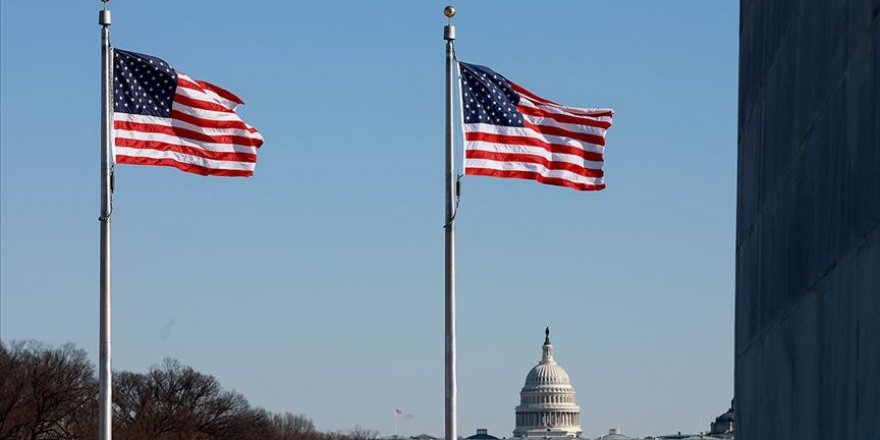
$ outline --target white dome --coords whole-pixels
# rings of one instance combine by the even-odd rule
[[[525,386],[527,388],[531,388],[550,385],[557,386],[564,386],[571,387],[570,380],[568,375],[565,370],[553,361],[546,363],[542,362],[535,366],[527,375]]]
[[[541,361],[528,372],[524,386],[521,391],[521,403],[516,408],[516,427],[514,437],[579,437],[582,432],[580,426],[580,409],[575,402],[575,393],[568,375],[562,367],[557,364],[553,357],[553,347],[549,339],[549,327],[545,332],[546,337],[542,348],[543,354]]]

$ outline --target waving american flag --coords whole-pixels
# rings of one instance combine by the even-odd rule
[[[613,110],[569,107],[541,98],[485,66],[460,62],[461,99],[465,138],[465,174],[512,178],[532,179],[543,183],[570,187],[579,190],[601,190],[605,188],[603,165],[606,130],[611,126]]]
[[[160,58],[114,48],[114,67],[113,90],[114,102],[113,125],[116,162],[126,164],[170,166],[187,172],[205,175],[232,176],[252,176],[256,164],[257,150],[263,143],[262,136],[235,113],[236,107],[244,103],[237,96],[208,82],[195,80],[176,70]]]

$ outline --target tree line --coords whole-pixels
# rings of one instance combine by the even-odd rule
[[[152,367],[145,373],[123,371],[113,373],[113,439],[119,440],[377,440],[378,432],[357,428],[347,432],[318,432],[308,417],[290,413],[275,413],[250,405],[242,394],[223,388],[215,377],[199,372],[172,359],[166,359],[163,363]],[[34,342],[13,342],[7,345],[0,341],[0,440],[94,440],[98,434],[98,400],[99,386],[95,371],[84,351],[69,343],[57,348],[50,347]]]

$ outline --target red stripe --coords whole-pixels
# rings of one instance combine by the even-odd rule
[[[232,93],[220,87],[205,81],[197,80],[197,83],[204,88],[209,90],[213,92],[227,100],[235,102],[239,104],[244,104],[244,102],[238,97]]]
[[[254,128],[249,126],[241,120],[217,120],[200,118],[177,110],[172,110],[170,118],[207,128],[232,129],[238,129],[245,130],[251,133],[255,133],[258,131]]]
[[[516,162],[534,164],[539,164],[551,170],[563,170],[586,177],[599,178],[604,177],[604,172],[600,169],[592,169],[567,162],[553,161],[547,159],[541,156],[527,154],[505,153],[492,152],[480,150],[468,150],[465,152],[466,158],[479,159],[485,159],[502,162]]]
[[[570,145],[554,144],[530,137],[503,135],[491,133],[469,131],[464,134],[467,141],[479,141],[511,145],[518,145],[531,146],[543,148],[552,153],[557,153],[575,155],[591,161],[603,161],[603,154],[589,151],[576,147]]]
[[[569,112],[577,115],[591,117],[613,117],[613,111],[589,111],[582,109],[578,109],[562,105],[540,97],[536,95],[519,85],[511,82],[511,86],[517,93],[530,100],[539,103],[558,107],[563,111]]]
[[[205,81],[197,80],[191,81],[180,76],[178,79],[178,86],[199,91],[205,92],[206,89],[213,92],[227,100],[232,101],[238,104],[244,104],[244,102],[238,97],[232,93],[220,87]]]
[[[196,141],[245,146],[252,147],[259,147],[263,144],[263,140],[250,138],[241,136],[221,135],[208,135],[204,133],[179,127],[124,121],[114,121],[114,128],[119,129],[136,131],[150,133],[160,133],[188,139]]]
[[[470,175],[476,175],[506,178],[515,178],[535,180],[542,183],[572,188],[577,190],[588,191],[596,191],[605,189],[606,185],[594,185],[570,181],[565,179],[553,177],[545,177],[536,172],[505,170],[499,170],[470,167],[465,169],[465,174]]]
[[[174,152],[213,160],[217,160],[248,163],[256,163],[257,159],[256,154],[246,153],[224,152],[216,152],[183,145],[173,144],[157,141],[146,141],[120,137],[115,137],[115,145],[118,147],[123,147],[148,150],[154,150],[166,152]]]
[[[179,94],[175,94],[174,98],[174,102],[189,106],[194,108],[227,113],[234,113],[234,111],[219,104],[195,99]]]
[[[183,77],[179,76],[178,77],[178,86],[181,87],[202,91],[202,87],[196,82],[195,81],[191,81]]]
[[[167,166],[176,168],[186,172],[202,175],[209,175],[233,177],[249,177],[253,175],[253,171],[243,170],[214,169],[186,163],[182,163],[171,159],[158,159],[117,155],[116,160],[117,163],[139,165]]]
[[[588,117],[573,116],[544,111],[538,108],[527,106],[518,106],[516,110],[525,115],[539,117],[546,117],[562,123],[569,123],[607,129],[611,126],[611,122],[598,120]]]
[[[529,128],[539,133],[543,134],[552,135],[570,138],[597,145],[603,146],[605,145],[605,141],[604,137],[586,133],[581,133],[563,129],[563,128],[551,126],[537,125],[524,121],[524,127]]]

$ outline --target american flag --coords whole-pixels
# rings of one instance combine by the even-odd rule
[[[126,164],[170,166],[188,172],[203,175],[234,176],[252,176],[255,167],[257,150],[263,143],[262,136],[235,113],[235,108],[243,103],[236,95],[209,83],[195,80],[176,70],[166,62],[156,57],[114,48],[114,108],[113,121],[116,162]]]
[[[603,161],[606,131],[611,125],[613,110],[569,107],[539,97],[487,67],[460,62],[461,99],[465,138],[465,174],[512,178],[532,179],[543,183],[570,187],[579,190],[601,190],[605,188]]]

